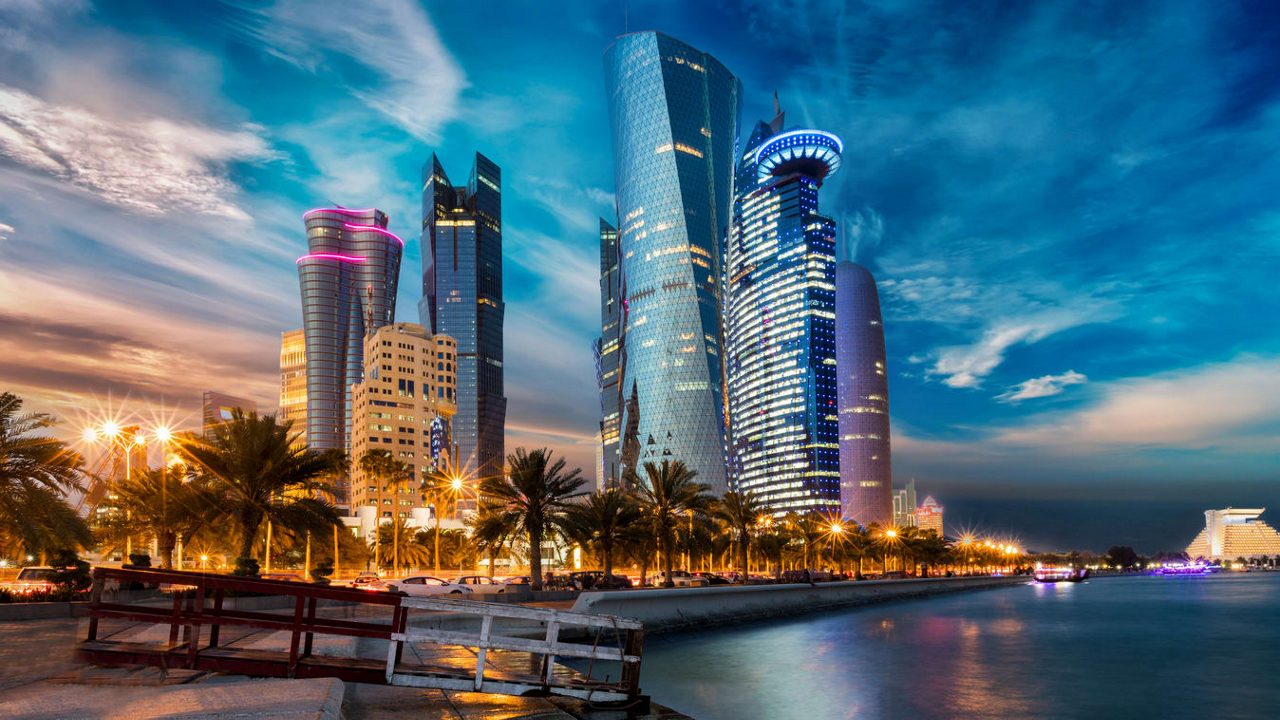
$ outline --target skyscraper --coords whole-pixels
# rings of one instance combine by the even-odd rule
[[[865,525],[875,522],[885,524],[894,521],[895,510],[891,483],[890,430],[885,345],[878,295],[874,279],[867,268],[844,260],[837,265],[835,327],[837,355],[841,494],[844,516]],[[914,486],[912,482],[910,505],[903,511],[914,514]]]
[[[310,252],[297,260],[304,318],[307,389],[307,437],[310,448],[348,450],[350,439],[350,386],[363,378],[363,342],[366,334],[393,321],[403,241],[386,229],[388,217],[377,209],[356,210],[338,207],[312,210],[303,215]]]
[[[944,525],[944,508],[931,496],[927,496],[916,510],[916,525],[922,531],[933,530],[940,538],[945,536]]]
[[[419,305],[420,323],[432,334],[446,334],[457,340],[457,411],[452,424],[454,455],[461,470],[485,477],[503,473],[506,402],[503,383],[503,332],[504,308],[502,276],[501,176],[499,167],[478,152],[466,187],[453,187],[435,154],[423,168],[422,223],[423,297]]]
[[[616,485],[619,480],[619,472],[623,401],[620,381],[623,368],[623,304],[621,288],[621,272],[618,253],[618,234],[616,228],[604,219],[600,219],[599,237],[600,247],[601,336],[595,342],[597,374],[601,408],[600,437],[600,477],[604,486]]]
[[[281,333],[280,371],[279,419],[293,422],[292,431],[298,438],[296,444],[305,447],[307,443],[306,438],[306,428],[307,408],[305,334],[302,328]]]
[[[202,432],[207,436],[213,427],[232,419],[235,411],[239,410],[246,415],[257,411],[257,406],[255,402],[249,399],[215,391],[205,391],[202,396]]]
[[[717,493],[725,490],[721,302],[721,241],[729,221],[734,150],[741,83],[718,61],[706,53],[657,32],[621,35],[605,52],[605,74],[612,135],[619,220],[618,250],[622,273],[625,359],[620,387],[627,407],[638,410],[639,463],[681,460]]]
[[[726,250],[726,337],[731,468],[736,488],[753,491],[777,513],[840,510],[840,461],[838,439],[835,320],[835,222],[818,213],[818,194],[824,179],[839,169],[842,143],[835,135],[817,130],[783,130],[784,116],[779,108],[773,121],[758,123],[744,148],[738,164],[733,222]]]

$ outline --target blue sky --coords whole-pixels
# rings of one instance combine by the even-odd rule
[[[300,213],[328,202],[385,209],[409,244],[401,280],[398,319],[417,320],[419,166],[436,151],[453,179],[464,180],[476,149],[503,166],[509,445],[552,445],[589,471],[598,409],[590,344],[598,323],[596,217],[611,214],[614,181],[603,92],[602,52],[622,30],[659,29],[714,54],[744,81],[744,126],[769,115],[775,88],[791,123],[838,132],[846,142],[844,169],[824,188],[823,204],[881,283],[890,356],[895,476],[939,497],[953,524],[1016,531],[1032,546],[1100,546],[1122,541],[1149,550],[1181,546],[1194,534],[1206,506],[1280,505],[1280,133],[1280,19],[1272,3],[1062,3],[798,2],[598,3],[233,2],[171,3],[18,0],[0,6],[0,384],[29,396],[32,406],[80,422],[107,402],[133,409],[161,400],[193,420],[202,389],[244,393],[274,407],[279,332],[300,325],[295,259],[305,248]]]

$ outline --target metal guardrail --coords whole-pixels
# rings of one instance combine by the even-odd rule
[[[577,613],[547,608],[508,605],[441,597],[409,597],[402,600],[402,608],[467,614],[481,618],[479,633],[437,629],[415,629],[392,633],[387,655],[386,682],[393,685],[521,695],[536,693],[564,695],[594,702],[626,702],[638,699],[644,625],[638,620],[614,616]],[[476,670],[473,678],[465,680],[440,676],[397,672],[402,656],[402,644],[422,642],[476,648]],[[537,678],[486,678],[487,655],[492,650],[523,652],[542,657]],[[494,621],[499,618],[530,621],[546,624],[545,638],[540,639],[494,634]],[[553,676],[556,657],[588,659],[592,662],[583,680],[575,682]],[[592,679],[591,668],[597,660],[621,663],[621,677],[615,682]],[[566,626],[596,629],[594,644],[562,641],[559,633]],[[601,633],[606,630],[614,631],[617,646],[601,646]]]

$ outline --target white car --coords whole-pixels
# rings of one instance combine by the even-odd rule
[[[480,594],[498,594],[505,593],[508,585],[503,582],[496,579],[485,576],[465,576],[458,579],[457,583],[469,587],[474,592]]]
[[[412,576],[398,580],[386,581],[386,590],[393,592],[402,592],[410,596],[465,595],[469,595],[473,592],[470,587],[429,576]]]

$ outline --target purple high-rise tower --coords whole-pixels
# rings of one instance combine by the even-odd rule
[[[835,323],[841,499],[844,517],[865,526],[874,523],[891,526],[893,517],[890,452],[890,429],[885,345],[881,313],[875,280],[867,269],[853,262],[838,262],[836,274]]]

